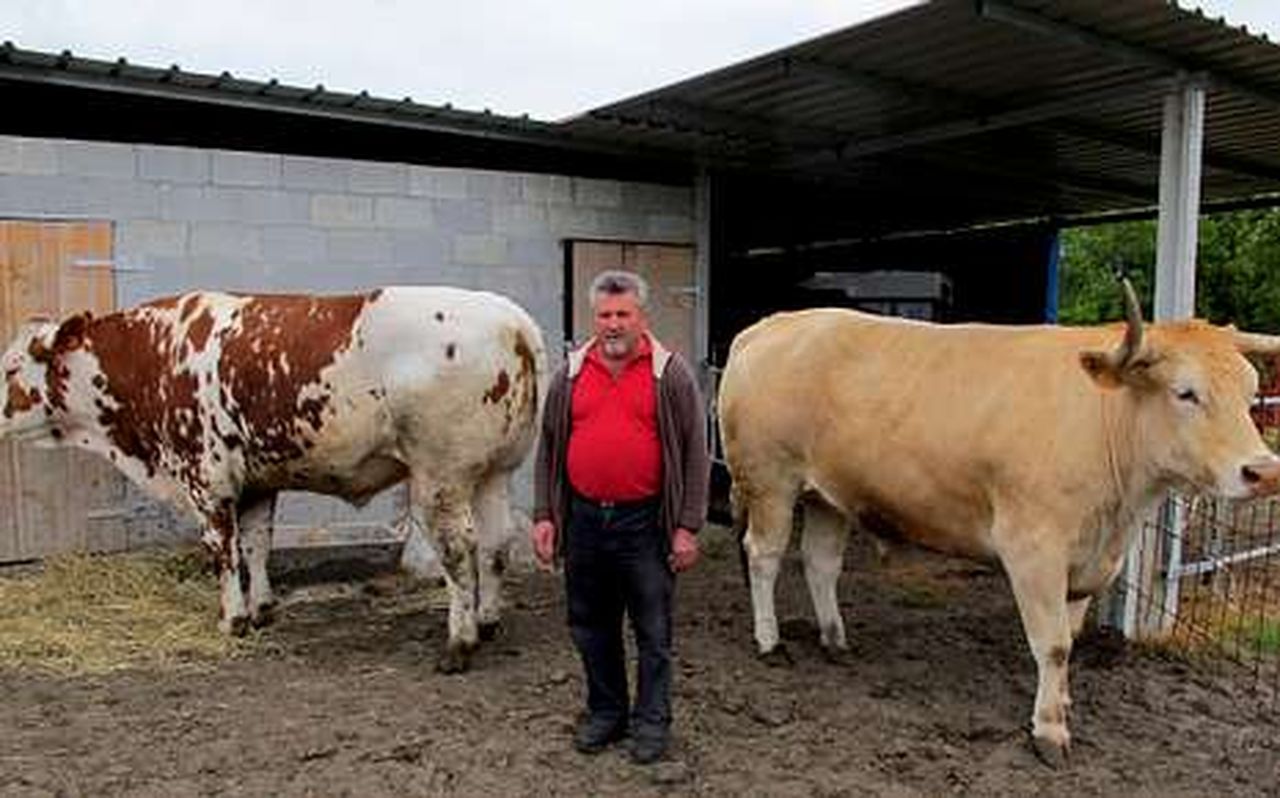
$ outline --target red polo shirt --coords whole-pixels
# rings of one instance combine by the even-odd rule
[[[652,371],[652,347],[647,337],[642,336],[635,357],[625,365],[615,378],[599,353],[599,343],[590,348],[573,387],[571,411],[572,425],[569,438],[566,467],[570,485],[579,494],[598,501],[633,501],[655,497],[659,494],[662,474],[660,439],[658,435],[655,382]]]

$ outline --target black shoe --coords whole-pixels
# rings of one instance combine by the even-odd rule
[[[634,763],[643,765],[654,763],[664,756],[668,747],[668,735],[664,732],[641,732],[634,734],[630,746],[630,757]]]
[[[575,733],[574,746],[579,753],[592,754],[600,752],[611,743],[621,739],[627,734],[627,720],[622,720],[592,717],[588,717],[579,724]]]

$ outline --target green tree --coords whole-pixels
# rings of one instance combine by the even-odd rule
[[[1243,329],[1280,333],[1280,208],[1205,215],[1200,220],[1197,275],[1197,315],[1219,324],[1232,323]],[[1089,324],[1123,317],[1121,296],[1115,285],[1114,272],[1122,268],[1130,277],[1144,305],[1144,314],[1150,319],[1154,279],[1156,222],[1147,220],[1064,230],[1062,236],[1059,319],[1066,324]]]

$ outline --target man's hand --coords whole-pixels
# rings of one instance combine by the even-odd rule
[[[699,556],[699,549],[696,537],[688,530],[684,528],[677,528],[673,534],[671,544],[671,553],[669,559],[669,565],[673,571],[679,573],[692,567],[696,562]]]
[[[545,570],[550,570],[553,564],[556,542],[556,528],[550,520],[545,520],[534,523],[531,532],[531,542],[536,561]]]

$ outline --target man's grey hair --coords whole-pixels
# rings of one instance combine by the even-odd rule
[[[597,275],[592,282],[590,290],[591,304],[594,309],[599,295],[604,294],[609,295],[632,294],[636,297],[637,303],[641,309],[645,309],[647,305],[649,290],[647,283],[641,276],[633,272],[621,270],[607,270]]]

